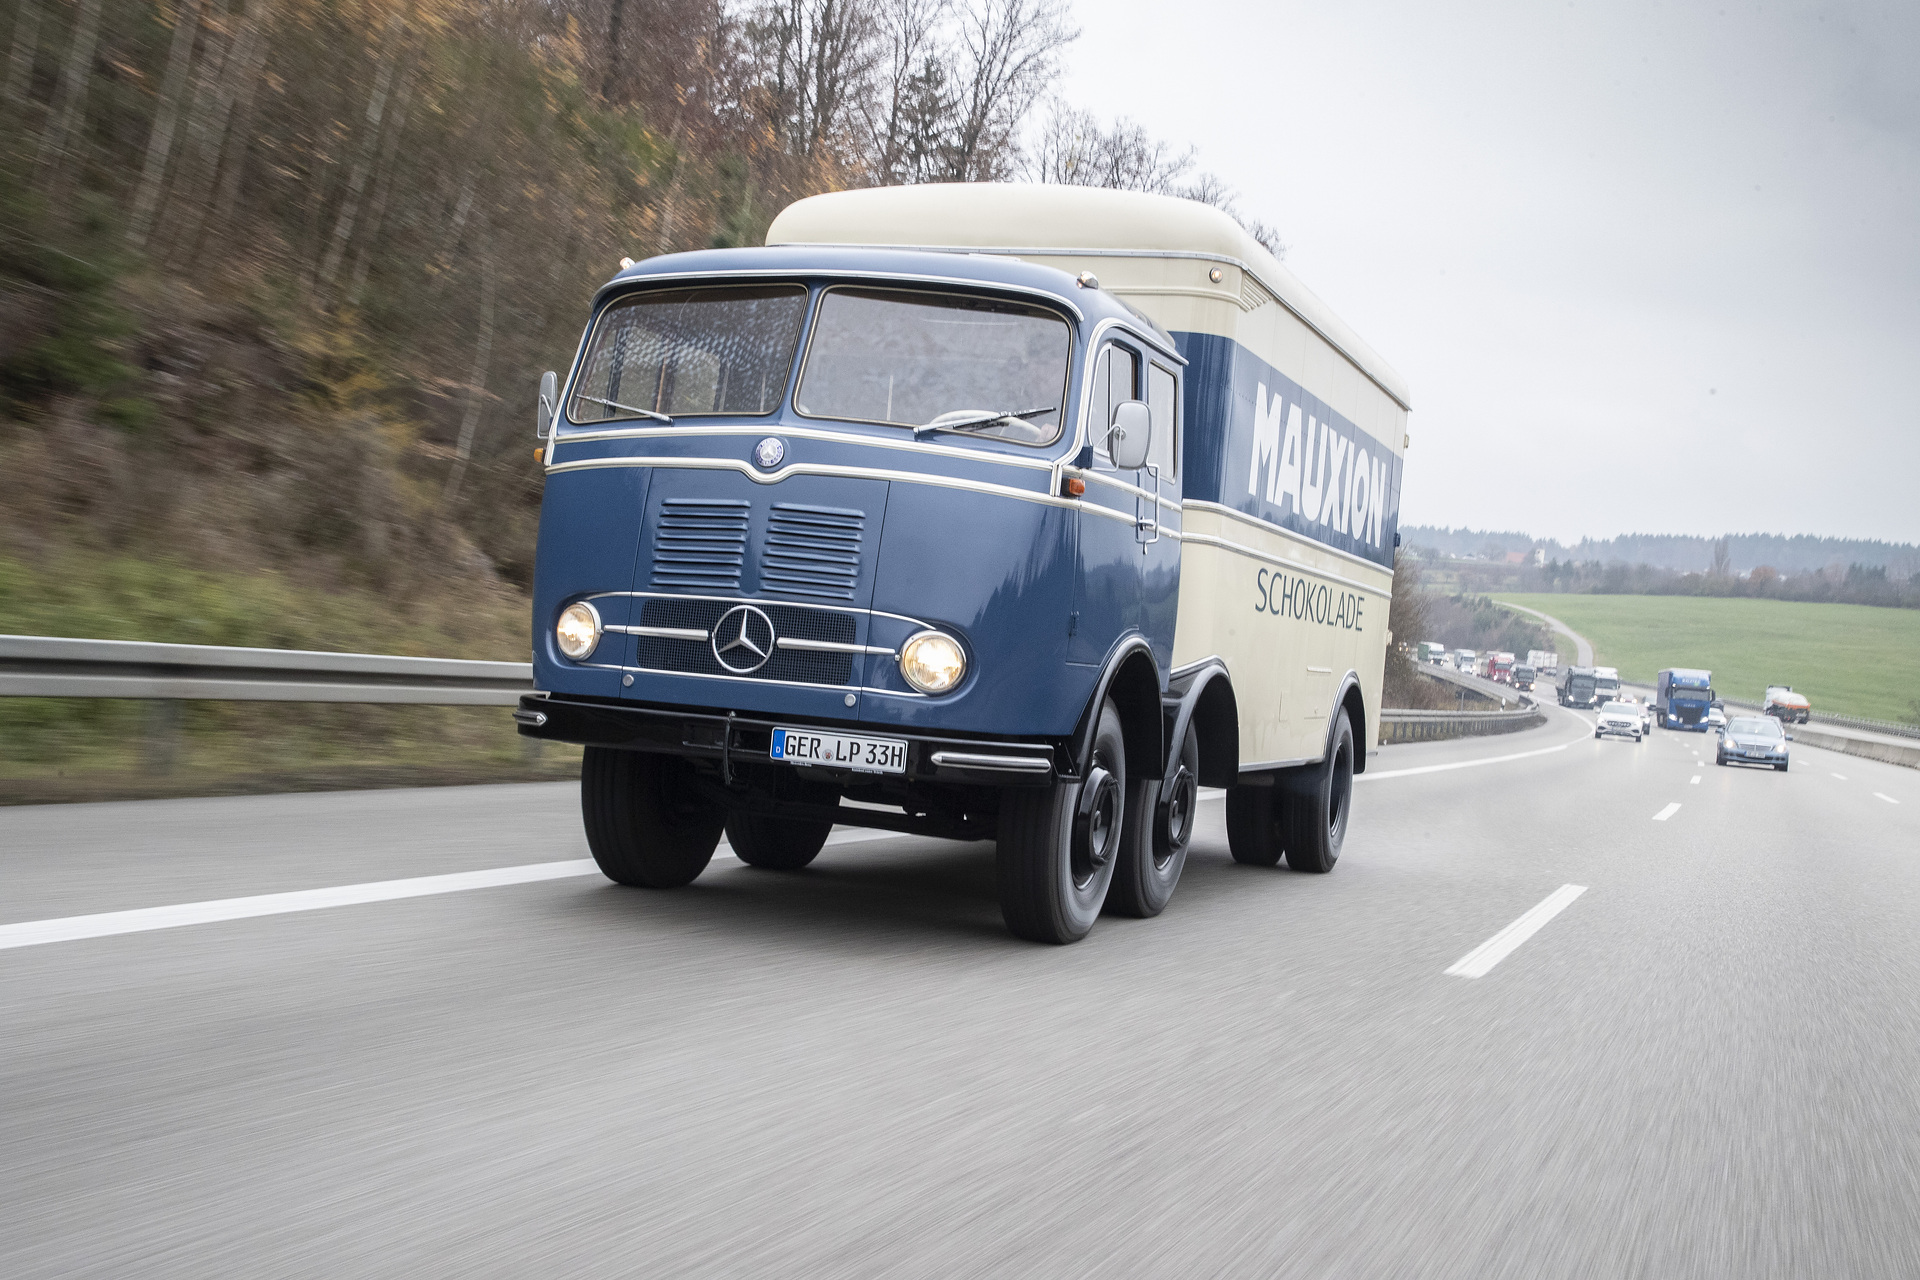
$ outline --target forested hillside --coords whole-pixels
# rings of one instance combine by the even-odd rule
[[[1041,95],[1076,34],[1061,0],[794,0],[754,5],[705,0],[7,0],[0,252],[0,454],[9,481],[0,553],[36,559],[76,549],[176,555],[201,568],[270,566],[389,591],[411,579],[525,583],[539,491],[528,435],[533,380],[568,357],[590,292],[627,256],[758,241],[772,216],[794,197],[851,184],[1028,177],[1193,192],[1221,202],[1219,184],[1191,174],[1191,156],[1119,121],[1107,127]]]

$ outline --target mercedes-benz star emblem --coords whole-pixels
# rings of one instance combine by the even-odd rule
[[[725,669],[736,674],[747,674],[757,670],[769,660],[775,648],[775,632],[768,615],[758,608],[750,605],[739,605],[727,611],[715,626],[711,636],[711,646],[716,658]]]
[[[754,448],[754,460],[761,469],[770,470],[778,466],[784,458],[785,448],[783,441],[776,437],[768,436],[759,441]]]

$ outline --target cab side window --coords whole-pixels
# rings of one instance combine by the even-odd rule
[[[1148,370],[1146,398],[1151,414],[1153,432],[1149,452],[1149,460],[1165,478],[1171,480],[1177,475],[1179,433],[1177,383],[1172,371],[1153,363]]]
[[[1089,430],[1093,440],[1096,463],[1101,469],[1113,469],[1106,446],[1107,432],[1112,423],[1114,410],[1120,403],[1138,398],[1139,357],[1127,348],[1110,344],[1101,353],[1094,378],[1093,397],[1088,416]]]

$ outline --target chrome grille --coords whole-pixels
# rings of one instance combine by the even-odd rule
[[[844,686],[852,681],[853,654],[776,649],[767,664],[747,678]],[[855,616],[835,611],[798,608],[754,599],[773,624],[776,636],[851,644],[856,640]],[[636,637],[636,664],[641,668],[704,675],[730,675],[715,658],[710,641],[641,636]],[[642,601],[638,622],[641,626],[711,631],[723,615],[739,601],[653,597]]]
[[[760,570],[761,587],[764,591],[815,598],[853,600],[859,575],[864,528],[864,511],[786,503],[776,503],[770,511]]]
[[[664,501],[656,530],[650,584],[656,587],[674,587],[702,590],[739,588],[742,576],[748,535],[749,505],[745,500],[678,498]]]

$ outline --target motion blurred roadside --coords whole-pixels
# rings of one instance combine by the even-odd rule
[[[576,343],[580,302],[628,256],[759,242],[774,212],[805,194],[863,183],[1008,177],[1018,154],[1013,137],[1074,34],[1059,3],[956,7],[913,29],[833,29],[835,6],[802,5],[788,24],[764,7],[720,2],[397,0],[289,5],[260,0],[7,0],[0,17],[0,421],[0,632],[512,660],[527,658],[526,598],[541,488],[523,390]],[[499,710],[0,699],[0,802],[556,776],[578,768],[573,749],[523,747]],[[841,37],[858,42],[863,78],[794,85],[795,60]],[[982,7],[1017,75],[962,48],[955,20]]]

